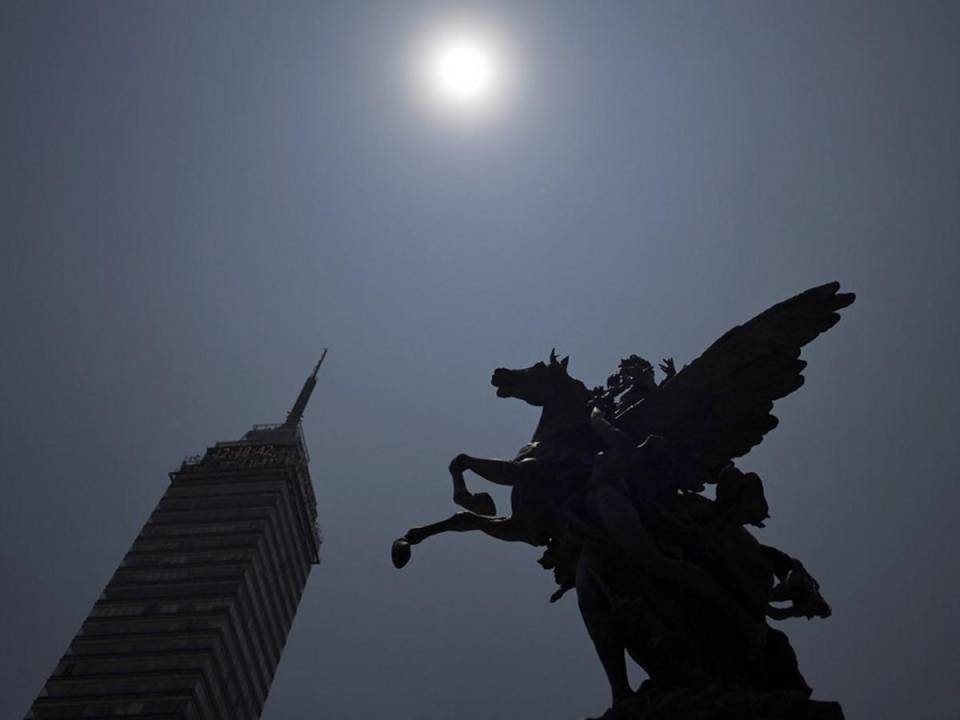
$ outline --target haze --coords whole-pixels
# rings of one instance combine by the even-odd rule
[[[151,510],[181,458],[263,422],[281,421],[323,346],[331,347],[304,423],[325,537],[322,562],[310,579],[265,710],[264,718],[571,719],[603,710],[608,691],[572,598],[549,606],[552,578],[535,564],[535,549],[456,535],[425,543],[402,573],[389,564],[389,543],[409,526],[444,517],[453,510],[447,464],[456,453],[510,457],[533,433],[535,409],[495,397],[489,372],[545,360],[552,346],[571,356],[570,372],[597,385],[630,353],[689,362],[725,330],[801,289],[836,279],[859,296],[838,326],[807,348],[807,386],[778,405],[780,427],[740,465],[763,476],[773,517],[760,537],[800,558],[818,578],[835,614],[828,621],[785,623],[816,697],[841,701],[849,718],[954,718],[960,662],[956,564],[957,309],[960,92],[960,6],[949,3],[479,3],[470,9],[509,45],[512,91],[490,122],[455,122],[433,111],[409,74],[423,35],[461,10],[441,3],[5,3],[0,8],[0,190],[3,350],[0,359],[3,501],[0,505],[0,717],[21,717]]]

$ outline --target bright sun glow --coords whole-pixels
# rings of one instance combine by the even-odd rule
[[[468,39],[457,39],[440,46],[437,50],[433,63],[434,80],[438,90],[452,101],[459,103],[479,103],[489,96],[494,78],[493,62],[489,50],[476,41]]]
[[[417,76],[425,98],[434,111],[449,118],[465,122],[490,118],[502,106],[507,94],[507,56],[502,37],[481,23],[458,22],[436,27],[427,33],[420,47]]]

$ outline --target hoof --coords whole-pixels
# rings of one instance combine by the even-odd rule
[[[489,494],[484,492],[480,493],[472,494],[468,492],[462,492],[454,494],[454,502],[461,507],[477,515],[492,516],[496,515],[497,511],[495,502]]]
[[[394,541],[391,550],[391,558],[394,565],[397,569],[403,568],[409,561],[411,557],[411,547],[408,541],[402,538]]]

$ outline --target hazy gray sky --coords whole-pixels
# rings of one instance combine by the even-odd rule
[[[571,596],[551,607],[552,577],[536,565],[536,550],[469,536],[444,537],[423,545],[402,573],[389,564],[389,542],[409,527],[452,512],[447,463],[457,452],[509,457],[531,436],[536,410],[494,397],[489,371],[544,360],[552,345],[571,356],[570,371],[592,385],[601,382],[626,353],[689,361],[725,330],[801,289],[837,278],[860,296],[839,326],[807,348],[807,385],[777,407],[782,425],[740,465],[764,476],[773,517],[761,537],[804,560],[835,610],[829,621],[786,623],[815,695],[842,702],[849,718],[954,718],[960,669],[957,551],[957,275],[960,270],[960,4],[907,2],[475,3],[472,11],[497,27],[513,50],[514,94],[495,121],[465,128],[427,111],[407,75],[411,52],[428,28],[461,10],[450,3],[3,3],[0,7],[0,300],[5,342],[0,359],[3,501],[0,505],[0,717],[22,717],[185,455],[240,435],[254,423],[280,421],[323,346],[331,349],[305,422],[326,544],[304,596],[263,717],[431,720],[570,719],[605,708],[608,690]]]

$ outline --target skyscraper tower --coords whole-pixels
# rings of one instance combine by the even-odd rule
[[[325,350],[283,424],[255,426],[238,441],[218,442],[201,455],[187,458],[170,476],[171,483],[27,714],[27,720],[130,718],[145,720],[255,720],[259,718],[310,570],[319,560],[320,541],[315,498],[308,469],[308,455],[299,423],[314,387]]]

